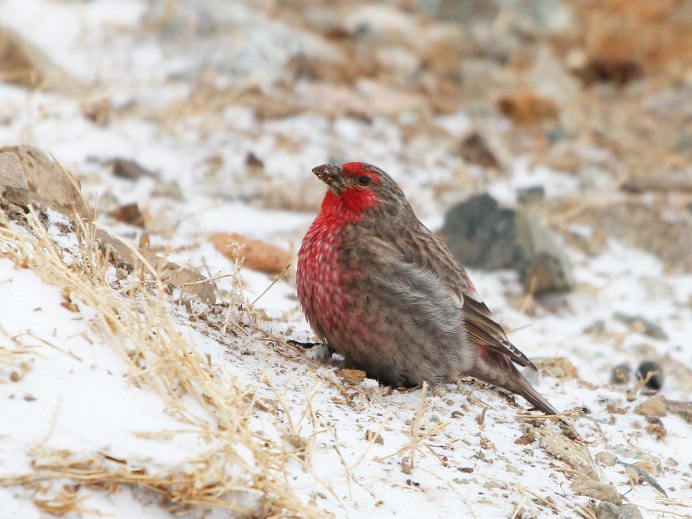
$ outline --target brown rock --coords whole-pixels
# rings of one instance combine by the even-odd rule
[[[144,217],[137,203],[131,203],[123,205],[108,213],[109,216],[118,221],[142,228],[145,228],[145,222]]]
[[[468,162],[474,163],[484,167],[499,169],[501,164],[493,153],[484,137],[478,133],[474,132],[466,137],[461,143],[460,150],[462,157]]]
[[[611,453],[606,451],[598,452],[595,457],[598,462],[605,466],[612,467],[617,463],[617,457]]]
[[[277,247],[258,240],[248,238],[239,234],[231,233],[216,233],[210,236],[210,240],[217,250],[221,252],[230,259],[234,260],[233,252],[228,242],[237,242],[243,245],[239,255],[243,260],[243,266],[250,269],[272,274],[280,274],[291,262],[291,257],[289,253]]]
[[[667,415],[667,410],[665,401],[663,399],[655,397],[651,397],[639,404],[634,410],[635,413],[640,415],[658,417],[663,417]]]
[[[540,445],[548,452],[552,455],[568,464],[580,474],[584,478],[598,482],[599,478],[597,469],[586,446],[579,444],[565,436],[556,434],[545,428],[542,427],[537,429]]]
[[[130,246],[101,229],[95,229],[95,237],[101,247],[106,250],[109,261],[117,267],[131,270],[142,263],[142,257],[158,272],[162,282],[175,288],[179,288],[184,296],[197,297],[203,302],[209,305],[215,305],[216,297],[212,283],[206,280],[206,278],[194,270],[169,262],[150,251]]]
[[[156,173],[142,166],[135,161],[121,158],[116,158],[111,161],[111,165],[113,173],[115,176],[132,180],[136,180],[142,177],[155,177]]]
[[[542,373],[561,380],[567,380],[577,378],[577,371],[575,367],[569,359],[565,357],[554,357],[552,358],[535,359],[534,363]]]
[[[692,424],[692,402],[667,400],[665,402],[667,410],[683,418],[688,423]]]
[[[77,96],[83,93],[85,89],[77,80],[50,60],[43,52],[31,44],[18,34],[6,27],[0,26],[0,80],[32,89],[36,88],[47,89],[70,95]]]
[[[23,207],[27,207],[29,203],[28,184],[21,164],[16,154],[12,153],[4,153],[0,152],[0,200],[3,202],[9,202],[17,206]]]
[[[79,181],[57,163],[49,158],[40,150],[31,146],[24,145],[0,148],[0,178],[8,179],[9,183],[5,188],[0,183],[0,189],[7,191],[20,206],[26,208],[30,205],[39,210],[53,209],[70,218],[76,213],[81,218],[88,220],[93,219],[93,213],[81,194]],[[26,183],[26,196],[23,195]]]
[[[576,494],[586,496],[600,501],[604,501],[619,505],[622,503],[621,499],[617,491],[612,485],[599,482],[584,476],[580,475],[572,481],[571,488]]]
[[[506,94],[498,100],[498,107],[501,112],[512,119],[516,122],[522,124],[531,124],[539,122],[545,119],[554,118],[558,112],[556,104],[551,100],[537,94],[530,90],[521,90]]]

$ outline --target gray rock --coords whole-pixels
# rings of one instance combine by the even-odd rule
[[[617,312],[613,316],[613,318],[629,326],[640,328],[643,334],[656,339],[665,340],[669,339],[667,335],[660,326],[645,318],[638,315],[634,315]]]
[[[599,319],[587,326],[581,331],[586,334],[599,334],[605,332],[605,323],[603,320]]]
[[[596,511],[598,519],[644,519],[638,508],[632,504],[623,505],[619,506],[609,502],[604,501],[599,504]]]
[[[488,195],[484,194],[473,197],[451,208],[447,213],[442,233],[444,239],[452,252],[459,261],[468,266],[487,270],[516,269],[527,290],[531,290],[536,295],[569,291],[573,285],[572,267],[568,259],[547,230],[523,211],[499,207],[498,202]]]
[[[545,190],[543,186],[537,185],[539,186],[533,186],[522,188],[517,189],[517,197],[520,204],[528,204],[542,200],[545,198]]]

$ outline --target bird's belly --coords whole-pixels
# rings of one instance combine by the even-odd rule
[[[337,352],[344,356],[349,365],[364,371],[371,377],[387,384],[408,386],[421,384],[424,379],[430,382],[439,382],[452,379],[459,371],[460,359],[456,356],[454,344],[442,344],[439,339],[411,332],[411,326],[403,327],[396,310],[383,305],[378,296],[378,287],[354,266],[346,268],[341,263],[338,244],[332,239],[311,239],[307,236],[299,253],[297,284],[299,300],[310,325],[318,336]]]

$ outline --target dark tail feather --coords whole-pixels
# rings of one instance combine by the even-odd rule
[[[516,392],[530,403],[537,409],[547,415],[555,415],[559,414],[557,410],[542,396],[537,392],[518,370],[516,370],[516,375],[513,381],[517,387]]]

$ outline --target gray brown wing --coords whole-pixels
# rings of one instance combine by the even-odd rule
[[[463,267],[459,264],[446,246],[424,226],[419,221],[417,225],[412,226],[409,236],[405,237],[400,243],[414,243],[415,247],[409,247],[406,251],[407,259],[414,264],[422,266],[431,270],[448,286],[450,290],[459,292],[463,302],[463,313],[468,339],[475,343],[507,356],[514,362],[522,366],[529,366],[535,369],[535,365],[517,348],[508,339],[503,329],[495,320],[494,316],[488,308],[481,300]]]
[[[492,350],[505,355],[514,362],[522,366],[529,366],[536,370],[536,367],[527,356],[512,344],[507,338],[503,329],[494,319],[491,312],[483,302],[476,301],[470,297],[465,297],[464,302],[463,313],[465,318],[467,334],[470,340]]]

